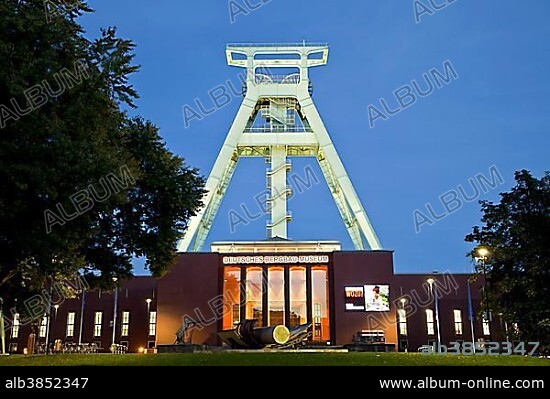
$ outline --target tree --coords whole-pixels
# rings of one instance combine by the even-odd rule
[[[490,308],[493,313],[502,313],[505,320],[510,323],[517,323],[522,338],[526,341],[537,341],[548,344],[550,340],[550,248],[548,241],[550,235],[550,175],[547,171],[544,177],[538,179],[525,170],[515,172],[516,186],[509,192],[501,194],[501,201],[497,204],[487,201],[481,201],[483,227],[475,226],[472,233],[466,236],[466,241],[489,247],[492,253],[487,262],[487,288]],[[473,251],[470,256],[476,256]],[[478,266],[478,272],[482,272]]]
[[[92,11],[84,1],[69,3],[38,0],[0,1],[0,295],[9,305],[18,297],[21,301],[43,287],[49,279],[72,278],[77,273],[86,277],[89,283],[108,287],[115,276],[120,279],[131,277],[133,257],[145,257],[146,265],[154,276],[161,276],[174,261],[176,241],[181,237],[189,219],[201,205],[204,181],[196,169],[191,168],[181,159],[168,151],[154,124],[142,118],[128,116],[139,95],[129,83],[129,76],[138,71],[138,66],[132,64],[134,44],[118,37],[115,28],[103,29],[98,39],[88,40],[77,20],[81,15]]]

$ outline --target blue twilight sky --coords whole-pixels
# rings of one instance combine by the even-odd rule
[[[136,112],[156,123],[171,150],[208,175],[242,99],[234,95],[230,103],[202,120],[191,120],[189,129],[184,127],[182,107],[198,98],[207,109],[213,107],[207,91],[221,85],[240,87],[238,75],[243,71],[226,65],[224,49],[227,42],[286,42],[317,41],[330,43],[329,65],[313,69],[311,75],[315,88],[314,99],[384,248],[395,250],[396,272],[424,272],[436,269],[467,273],[472,267],[465,255],[470,247],[463,239],[480,220],[479,204],[473,200],[432,225],[423,224],[417,235],[413,214],[418,209],[429,217],[428,203],[438,215],[446,213],[439,197],[462,184],[470,196],[474,191],[467,181],[480,173],[490,178],[489,168],[495,165],[505,182],[479,195],[479,199],[498,200],[498,193],[512,188],[514,171],[525,167],[539,177],[549,168],[550,86],[550,2],[546,0],[510,0],[476,1],[457,0],[436,12],[427,0],[415,4],[423,13],[416,24],[414,0],[349,0],[342,3],[308,0],[271,0],[251,12],[244,0],[232,1],[248,11],[238,13],[231,24],[228,1],[137,0],[89,1],[97,12],[81,19],[90,38],[97,36],[100,27],[117,26],[120,35],[137,43],[136,60],[143,68],[131,80],[141,95]],[[353,247],[314,158],[293,160],[293,173],[303,177],[309,164],[321,182],[293,198],[289,205],[294,218],[288,230],[291,239],[341,240],[344,250]],[[207,242],[225,240],[256,240],[265,238],[265,216],[231,230],[229,213],[232,209],[244,216],[241,203],[254,215],[259,209],[253,197],[265,189],[264,164],[263,159],[241,160]],[[382,97],[393,110],[399,105],[392,91],[416,80],[425,91],[422,75],[435,67],[443,72],[443,62],[449,59],[459,78],[386,120],[376,119],[374,128],[369,128],[369,104],[383,110],[379,101]],[[245,0],[255,7],[263,0]],[[446,0],[430,0],[436,7]]]

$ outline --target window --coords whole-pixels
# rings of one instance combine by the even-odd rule
[[[102,328],[103,312],[95,312],[94,319],[94,337],[101,337],[102,333]]]
[[[257,320],[256,325],[258,327],[263,325],[263,305],[262,301],[263,287],[263,272],[261,268],[251,267],[246,269],[246,319],[253,319]]]
[[[510,328],[511,326],[511,332],[513,335],[514,336],[519,336],[520,332],[519,328],[518,323],[511,323]]]
[[[312,289],[311,297],[313,308],[313,340],[330,341],[329,302],[328,269],[326,266],[314,266],[311,271]]]
[[[75,317],[75,312],[68,312],[67,317],[66,335],[68,338],[73,337],[74,337]]]
[[[434,318],[434,314],[433,310],[429,309],[426,309],[426,316],[427,330],[427,334],[430,335],[435,335]]]
[[[284,269],[281,267],[271,267],[268,271],[268,325],[270,326],[285,325],[285,288]]]
[[[455,334],[458,335],[462,335],[463,333],[462,313],[462,311],[458,309],[453,310],[454,320],[454,324]]]
[[[307,306],[306,283],[306,269],[302,267],[292,267],[290,271],[290,327],[298,326],[306,323],[307,317]]]
[[[46,337],[47,325],[47,316],[43,316],[43,317],[41,320],[41,322],[39,328],[39,336],[40,338],[44,338]]]
[[[483,329],[483,335],[486,336],[490,336],[490,322],[485,318],[484,318],[482,323]]]
[[[240,321],[240,285],[241,275],[239,267],[225,267],[224,270],[223,293],[224,315],[223,313],[222,326],[223,330],[230,330],[235,328]]]
[[[398,309],[398,316],[399,330],[399,334],[402,335],[407,335],[407,325],[406,310],[404,309]]]
[[[11,338],[15,339],[19,338],[20,328],[20,316],[17,312],[15,315],[14,313],[12,328],[11,334]]]
[[[123,311],[122,314],[122,321],[121,332],[121,336],[128,336],[129,334],[130,316],[130,312],[128,311]]]
[[[155,311],[150,311],[149,314],[149,336],[155,336],[156,334],[156,328],[157,312]]]

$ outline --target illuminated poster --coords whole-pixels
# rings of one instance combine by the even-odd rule
[[[365,285],[361,286],[345,287],[345,307],[347,311],[378,312],[390,311],[389,294],[389,285]]]
[[[345,295],[346,303],[345,301],[346,310],[353,311],[364,311],[365,309],[364,289],[363,285],[358,287],[345,287]]]
[[[365,293],[365,311],[371,311],[382,312],[390,310],[389,301],[389,285],[365,285],[364,289]]]

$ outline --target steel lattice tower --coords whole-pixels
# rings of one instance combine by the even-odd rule
[[[287,184],[287,175],[291,167],[287,157],[316,157],[355,247],[358,251],[366,248],[363,236],[372,250],[382,249],[378,239],[311,97],[312,89],[308,73],[310,67],[326,65],[328,60],[328,44],[228,44],[226,50],[228,65],[247,69],[244,98],[204,188],[208,191],[203,199],[204,207],[190,221],[185,235],[178,245],[178,252],[200,251],[206,239],[227,189],[240,157],[265,157],[267,164],[267,184],[271,194],[267,201],[268,219],[268,238],[287,238],[287,225],[291,218],[287,208],[287,201],[292,192]],[[278,75],[270,73],[277,70],[284,72]]]

